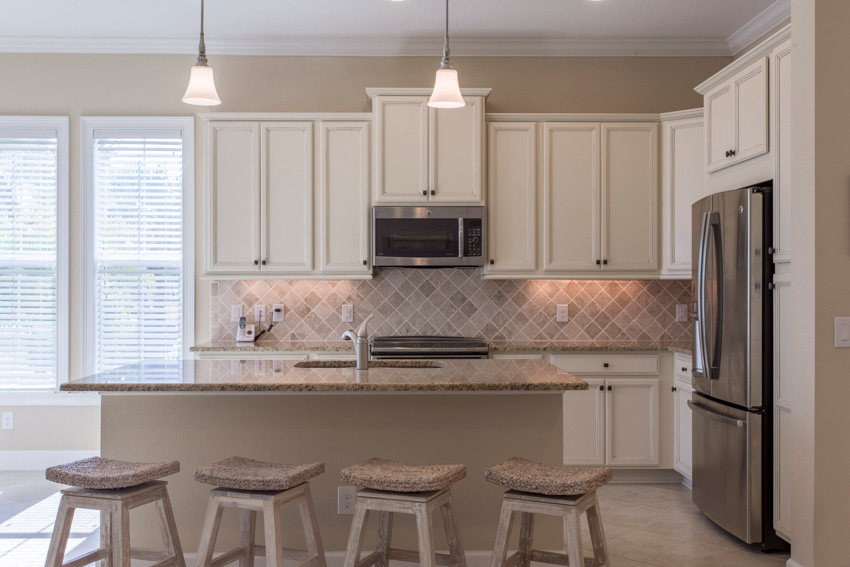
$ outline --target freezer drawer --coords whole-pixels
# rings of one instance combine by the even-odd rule
[[[724,529],[748,543],[762,541],[761,460],[762,414],[727,407],[695,393],[688,405],[692,408],[693,438],[693,500],[695,505],[712,520]]]

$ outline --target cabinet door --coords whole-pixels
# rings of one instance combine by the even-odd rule
[[[207,129],[206,259],[206,271],[214,273],[247,273],[260,270],[260,191],[259,182],[260,146],[259,122],[210,122]]]
[[[379,96],[374,98],[375,156],[375,204],[394,202],[394,203],[427,202],[428,178],[428,116],[427,97],[407,96]]]
[[[510,272],[534,272],[536,263],[536,154],[535,123],[490,123],[488,131],[488,245],[489,263],[486,269],[487,273]]]
[[[734,132],[736,137],[734,148],[736,152],[732,159],[736,163],[768,152],[768,85],[767,60],[765,56],[741,71],[733,79],[733,86],[735,98],[734,108],[735,124]]]
[[[790,316],[792,306],[790,292],[791,274],[774,274],[774,281],[774,407],[774,529],[784,538],[790,541],[791,531],[791,473],[792,465],[790,449],[792,410],[790,392],[792,377],[790,370],[790,360],[794,339],[794,334]]]
[[[692,271],[691,226],[692,204],[703,197],[704,168],[702,159],[703,153],[704,122],[703,117],[670,121],[663,123],[662,144],[662,259],[664,272],[689,277]]]
[[[597,261],[600,257],[600,158],[600,125],[583,123],[544,123],[543,128],[543,271],[548,272],[593,271],[598,270]]]
[[[464,108],[450,109],[429,108],[429,197],[432,202],[483,204],[484,132],[484,97],[464,97],[467,104]]]
[[[262,175],[261,226],[261,268],[263,272],[295,273],[312,271],[313,264],[313,122],[308,122],[262,123],[261,166]]]
[[[735,106],[733,88],[730,82],[725,82],[704,95],[705,121],[706,131],[705,135],[706,169],[710,172],[730,165],[733,159],[728,153],[734,149],[735,140],[734,129],[734,110]]]
[[[602,270],[621,271],[649,271],[658,270],[658,174],[658,123],[611,123],[602,125]]]
[[[773,256],[774,262],[789,262],[791,258],[791,152],[791,41],[789,40],[775,49],[771,59],[771,78],[773,85],[773,124],[774,180],[774,252]]]
[[[369,181],[369,122],[322,122],[321,127],[321,187],[320,191],[321,209],[321,270],[325,272],[355,274],[367,274],[371,272],[368,261],[369,213],[368,185]]]
[[[625,379],[607,379],[605,383],[606,389],[606,463],[611,466],[638,467],[659,465],[660,426],[659,393],[660,379]]]
[[[563,459],[564,465],[579,466],[605,465],[605,397],[604,380],[583,378],[588,383],[589,389],[584,391],[573,391],[565,392],[563,396],[563,423],[564,427],[563,442],[564,448]]]
[[[686,402],[692,398],[693,389],[678,382],[674,388],[674,464],[673,468],[688,479],[693,478],[692,467],[693,442],[692,433],[692,411]]]

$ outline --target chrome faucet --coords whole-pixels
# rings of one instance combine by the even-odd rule
[[[350,330],[345,331],[342,337],[345,340],[351,340],[354,342],[356,355],[356,370],[368,370],[369,354],[367,324],[374,314],[367,316],[356,331]]]

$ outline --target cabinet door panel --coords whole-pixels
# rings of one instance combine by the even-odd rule
[[[693,446],[692,423],[692,411],[686,402],[692,398],[693,389],[677,382],[674,394],[674,469],[689,479],[693,478],[692,466]]]
[[[692,271],[691,226],[692,204],[703,196],[704,167],[703,162],[704,127],[702,117],[672,121],[663,124],[663,204],[663,268],[666,273],[689,275]]]
[[[548,123],[543,125],[543,171],[544,251],[543,270],[547,272],[597,270],[596,260],[600,259],[599,226],[600,215],[599,144],[600,124],[554,124]]]
[[[261,267],[263,272],[307,272],[313,270],[313,139],[311,122],[262,123],[262,247],[261,257],[265,262]]]
[[[483,199],[483,149],[484,127],[484,97],[465,97],[467,107],[455,109],[429,109],[429,172],[430,190],[435,193],[429,196],[432,202],[452,202],[481,203]]]
[[[790,409],[786,407],[777,407],[775,412],[774,465],[774,528],[779,532],[780,536],[790,540],[791,534],[791,473],[793,467],[791,457],[791,448],[792,418]]]
[[[602,155],[602,228],[603,270],[649,271],[658,269],[657,236],[658,179],[657,172],[658,150],[658,125],[654,123],[612,123],[602,125],[603,150]]]
[[[260,207],[259,168],[259,124],[255,122],[231,122],[221,123],[211,122],[208,132],[207,187],[207,271],[223,273],[259,271]]]
[[[592,466],[605,464],[605,399],[604,380],[583,378],[589,384],[589,389],[585,391],[574,391],[566,392],[563,396],[564,448],[563,459],[564,465],[577,466]]]
[[[375,163],[376,186],[375,203],[396,202],[426,202],[428,197],[422,194],[428,187],[428,116],[427,97],[401,96],[379,96],[373,101],[376,106],[375,117],[376,154]]]
[[[608,465],[631,467],[656,466],[660,463],[659,450],[660,438],[659,379],[607,379],[606,384],[606,461]]]
[[[713,171],[731,164],[732,158],[725,154],[734,148],[735,141],[734,128],[734,96],[732,85],[727,82],[706,94],[704,98],[706,126],[706,139],[707,171]]]
[[[321,127],[321,242],[321,268],[323,272],[369,273],[368,257],[369,215],[368,190],[369,175],[368,162],[369,122],[322,122]]]
[[[536,144],[534,123],[491,123],[488,132],[488,220],[489,238],[488,247],[490,262],[487,266],[487,273],[506,272],[533,272],[536,264]]]
[[[735,104],[734,115],[736,119],[735,130],[736,138],[734,162],[737,162],[763,154],[768,151],[768,131],[767,127],[768,101],[767,58],[762,58],[751,66],[743,70],[734,78],[733,83],[735,94]]]
[[[791,165],[792,159],[790,151],[791,141],[791,43],[790,40],[774,50],[770,66],[774,92],[774,117],[773,147],[775,167],[774,180],[774,253],[773,258],[775,262],[787,262],[791,260]]]

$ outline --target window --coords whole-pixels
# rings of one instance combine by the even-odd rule
[[[84,292],[84,318],[86,345],[83,359],[84,373],[93,373],[144,360],[185,358],[193,337],[193,256],[193,122],[191,118],[84,118],[83,122],[84,138],[82,155],[84,172],[85,215],[84,222],[87,232]]]
[[[59,382],[67,380],[67,290],[68,278],[67,249],[68,235],[67,214],[68,174],[68,119],[63,117],[0,117],[0,392],[54,392]]]

